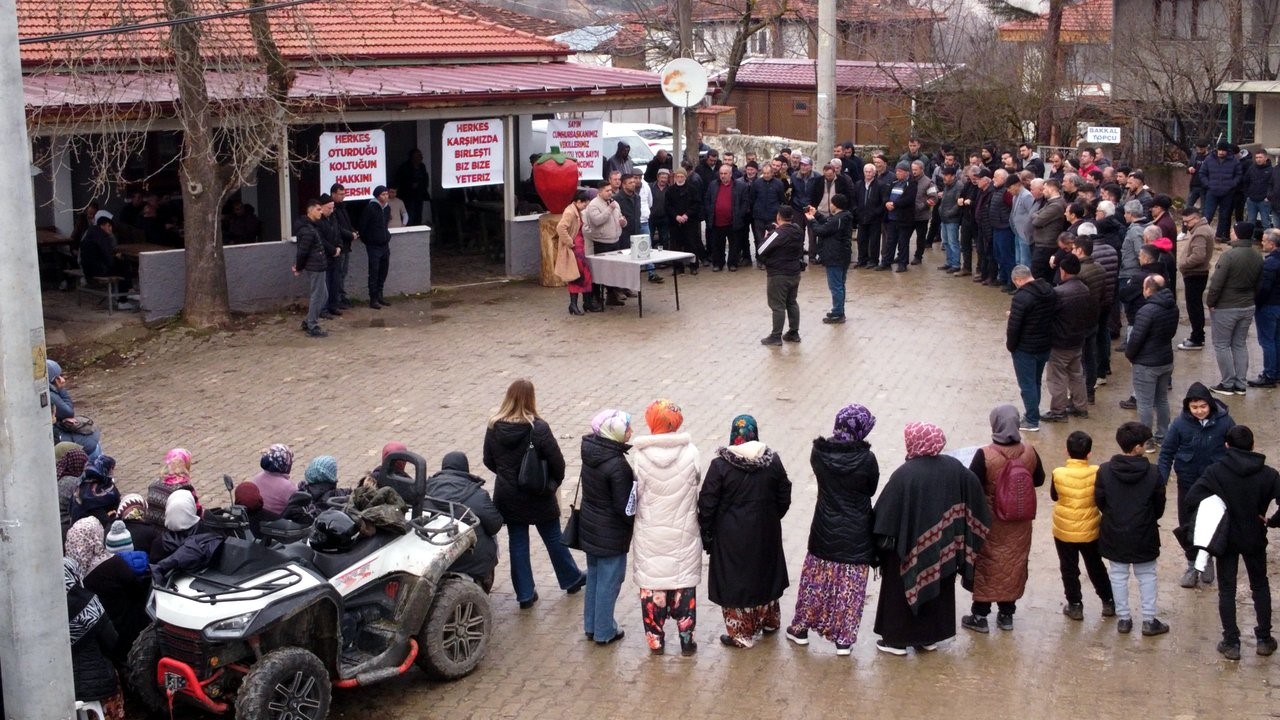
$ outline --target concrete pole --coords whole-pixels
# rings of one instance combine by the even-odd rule
[[[830,153],[837,140],[835,136],[836,94],[836,15],[835,0],[818,0],[818,55],[816,71],[817,77],[817,128],[816,137],[818,153]],[[820,163],[819,156],[814,158],[816,164]]]
[[[0,273],[0,579],[0,658],[6,714],[11,718],[69,719],[74,717],[74,696],[64,587],[60,570],[61,550],[51,432],[50,400],[45,365],[44,332],[34,229],[34,201],[30,182],[12,182],[0,196],[0,215],[8,220],[0,230],[0,257],[5,258]],[[9,138],[10,152],[0,154],[0,176],[25,179],[29,174],[30,143],[25,122],[15,0],[0,0],[0,48],[9,48],[0,59],[0,137]]]

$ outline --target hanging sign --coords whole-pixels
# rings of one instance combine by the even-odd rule
[[[442,187],[451,188],[503,184],[503,159],[504,153],[503,124],[500,119],[484,119],[449,122],[445,124],[442,141]]]

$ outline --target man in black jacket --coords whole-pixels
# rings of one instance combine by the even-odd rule
[[[910,180],[910,164],[900,162],[895,169],[895,180],[885,188],[885,215],[880,263],[875,269],[883,272],[896,264],[895,272],[906,272],[910,253],[909,240],[915,225],[915,202],[918,184]]]
[[[1236,425],[1226,432],[1226,456],[1209,467],[1187,493],[1185,500],[1189,507],[1197,507],[1201,501],[1211,496],[1218,496],[1226,506],[1227,534],[1225,551],[1218,556],[1219,610],[1224,639],[1216,647],[1229,660],[1240,660],[1240,631],[1236,621],[1236,587],[1239,561],[1243,558],[1251,589],[1257,621],[1256,633],[1256,655],[1269,656],[1277,650],[1277,642],[1271,633],[1271,595],[1267,576],[1266,527],[1280,527],[1280,510],[1264,523],[1263,519],[1272,502],[1280,503],[1280,474],[1265,464],[1267,456],[1253,451],[1254,437],[1248,426]]]
[[[338,290],[341,278],[341,262],[344,258],[342,251],[341,233],[334,220],[336,205],[331,196],[326,194],[317,199],[321,204],[321,219],[315,224],[320,233],[326,258],[326,276],[327,298],[325,309],[321,314],[321,318],[328,319],[342,315]]]
[[[1058,300],[1053,325],[1050,356],[1047,367],[1047,382],[1051,399],[1050,411],[1040,416],[1043,422],[1064,422],[1068,415],[1088,418],[1087,399],[1082,366],[1082,347],[1087,329],[1096,319],[1098,310],[1088,289],[1078,277],[1081,267],[1080,260],[1073,255],[1067,255],[1058,268],[1061,280],[1054,290]]]
[[[832,297],[832,308],[823,319],[824,324],[843,324],[845,320],[845,285],[852,252],[851,246],[854,221],[848,209],[849,201],[844,195],[838,194],[830,198],[831,215],[825,218],[817,215],[816,209],[810,206],[807,214],[818,250],[813,261],[826,267],[828,287]]]
[[[383,290],[389,268],[389,250],[390,236],[388,228],[389,213],[388,208],[389,194],[385,186],[377,186],[374,190],[374,196],[367,204],[360,216],[360,239],[365,243],[368,260],[369,307],[376,310],[389,305],[383,296]]]
[[[345,282],[349,269],[350,255],[354,242],[358,237],[345,206],[345,187],[339,183],[334,183],[330,190],[330,195],[334,203],[334,208],[331,221],[337,230],[341,244],[341,252],[339,256],[337,278],[336,284],[330,284],[330,292],[337,295],[338,299],[336,304],[331,302],[329,306],[347,309],[352,307],[345,290]]]
[[[761,344],[768,346],[781,345],[783,341],[798,343],[802,340],[798,332],[799,320],[798,291],[800,275],[804,268],[804,236],[799,227],[793,223],[794,211],[788,206],[779,208],[776,219],[776,227],[757,251],[757,256],[764,264],[767,271],[767,294],[768,304],[772,312],[772,333],[761,340]],[[788,331],[783,335],[784,318],[789,326]]]
[[[853,184],[853,194],[850,198],[851,210],[855,215],[857,223],[857,236],[858,250],[856,268],[870,268],[878,263],[877,255],[880,245],[885,198],[885,186],[878,180],[874,164],[868,163],[863,168],[863,178]]]
[[[449,567],[449,571],[470,575],[487,593],[491,590],[498,561],[498,547],[495,537],[503,525],[503,518],[489,494],[483,487],[484,479],[470,473],[468,457],[462,452],[454,451],[443,455],[440,472],[426,479],[427,506],[447,512],[449,502],[466,506],[478,519],[475,544]]]
[[[298,218],[295,225],[296,247],[296,260],[292,269],[295,276],[299,276],[306,272],[310,292],[307,318],[302,322],[302,328],[310,337],[325,337],[328,333],[322,329],[318,322],[319,316],[327,301],[328,289],[326,283],[326,274],[327,264],[321,232],[317,225],[322,216],[322,206],[318,199],[311,199],[306,205],[305,215]]]
[[[1163,439],[1170,422],[1170,412],[1167,394],[1173,370],[1173,340],[1178,328],[1179,312],[1171,290],[1165,287],[1164,277],[1152,274],[1143,279],[1144,304],[1138,311],[1124,352],[1132,365],[1132,384],[1140,422],[1152,429],[1154,440],[1148,444],[1147,452],[1154,453]],[[1151,425],[1154,413],[1156,424]]]
[[[1028,432],[1039,431],[1041,388],[1043,374],[1051,352],[1053,325],[1057,304],[1057,297],[1052,286],[1046,281],[1034,278],[1028,267],[1019,265],[1011,272],[1013,284],[1017,288],[1011,300],[1006,333],[1006,348],[1011,353],[1015,374],[1024,405],[1024,414],[1019,429]]]

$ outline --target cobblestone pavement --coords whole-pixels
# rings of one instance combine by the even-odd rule
[[[1018,397],[1002,335],[1008,296],[932,270],[941,259],[936,249],[907,274],[850,272],[849,324],[822,326],[829,299],[822,274],[809,271],[801,281],[802,343],[767,349],[757,343],[769,327],[762,271],[683,276],[680,312],[675,311],[671,282],[645,290],[646,316],[638,319],[633,303],[602,315],[568,316],[565,292],[521,284],[476,288],[422,300],[400,299],[379,314],[361,307],[328,324],[329,339],[308,339],[298,331],[298,316],[282,316],[243,333],[205,335],[168,330],[126,368],[88,369],[71,381],[79,409],[99,420],[125,490],[140,490],[159,470],[164,451],[178,444],[194,451],[196,480],[207,505],[222,500],[221,473],[244,479],[256,470],[258,450],[273,442],[289,442],[296,451],[296,477],[315,454],[336,455],[345,485],[373,466],[384,441],[403,440],[435,466],[447,450],[464,449],[478,468],[484,425],[512,378],[527,376],[537,385],[540,410],[556,432],[571,464],[562,495],[571,496],[577,476],[578,440],[598,408],[619,406],[637,415],[657,396],[677,400],[706,463],[737,413],[755,414],[764,440],[780,452],[794,480],[794,504],[783,525],[793,586],[783,597],[784,622],[792,607],[816,491],[807,460],[812,437],[829,432],[834,411],[849,401],[865,403],[879,418],[871,439],[885,478],[903,458],[902,426],[913,419],[942,425],[953,448],[986,443],[988,410]],[[642,713],[703,718],[848,717],[868,712],[885,717],[1115,717],[1138,714],[1179,718],[1280,717],[1280,660],[1254,657],[1250,643],[1253,611],[1246,591],[1240,601],[1246,655],[1239,664],[1222,661],[1213,648],[1219,634],[1215,589],[1181,590],[1170,508],[1162,525],[1165,552],[1160,561],[1160,616],[1173,626],[1167,637],[1119,636],[1089,595],[1082,624],[1065,619],[1045,487],[1031,561],[1031,584],[1018,609],[1016,630],[979,636],[964,632],[933,655],[898,658],[877,654],[871,629],[878,583],[872,581],[862,635],[848,659],[823,640],[799,649],[777,635],[746,651],[719,646],[719,609],[706,600],[701,609],[698,656],[650,658],[643,642],[635,585],[627,582],[619,602],[619,619],[629,636],[619,644],[599,649],[581,634],[581,597],[557,592],[546,556],[535,541],[534,560],[543,600],[531,611],[518,610],[503,560],[493,594],[496,625],[488,657],[473,676],[451,684],[430,684],[416,670],[395,682],[336,695],[333,717],[446,718],[623,717]],[[1116,355],[1114,382],[1101,388],[1090,419],[1046,428],[1032,438],[1050,467],[1062,463],[1067,432],[1081,427],[1095,435],[1095,462],[1114,453],[1113,428],[1133,415],[1116,407],[1127,392],[1128,365]],[[1256,428],[1262,451],[1277,458],[1277,391],[1255,391],[1229,401],[1235,418]],[[1175,396],[1193,380],[1218,381],[1211,352],[1177,354]],[[1250,340],[1255,370],[1260,352]]]

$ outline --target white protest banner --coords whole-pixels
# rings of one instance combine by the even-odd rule
[[[504,153],[503,126],[501,119],[485,119],[449,122],[443,129],[441,178],[443,188],[479,186],[503,183],[503,157]]]
[[[603,119],[552,119],[547,121],[547,152],[555,145],[565,154],[574,158],[577,162],[581,179],[603,180],[602,171],[603,162],[602,143]]]
[[[387,168],[384,130],[363,130],[349,132],[325,132],[320,135],[320,187],[322,192],[328,192],[333,183],[341,183],[345,188],[347,200],[371,199],[374,187],[387,184]]]
[[[1119,144],[1121,139],[1121,128],[1117,127],[1095,126],[1089,126],[1086,131],[1086,142],[1101,144]]]

